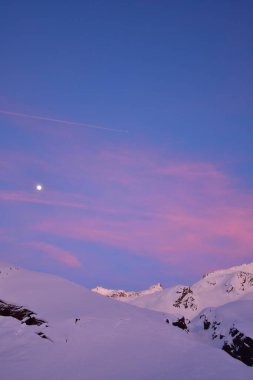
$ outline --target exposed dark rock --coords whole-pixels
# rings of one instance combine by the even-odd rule
[[[47,323],[45,321],[37,318],[36,316],[37,314],[26,308],[22,306],[18,306],[13,304],[9,304],[1,300],[0,301],[0,316],[12,317],[18,320],[27,325],[33,325],[40,326],[45,323]]]
[[[34,325],[39,326],[45,323],[45,321],[37,318],[34,316],[30,316],[29,318],[24,321],[21,322],[24,323],[27,325]]]
[[[42,332],[36,332],[37,335],[43,339],[49,340],[49,341],[53,343],[53,340],[48,337],[47,335]]]
[[[234,289],[234,288],[231,284],[228,289],[225,291],[228,293],[232,292]]]
[[[213,341],[218,338],[224,342],[222,348],[222,349],[233,357],[241,361],[245,364],[249,366],[253,366],[253,339],[247,336],[241,332],[234,326],[229,330],[229,334],[232,339],[230,343],[226,340],[224,335],[219,333],[219,327],[221,324],[221,322],[214,321],[211,323],[203,313],[200,317],[201,319],[204,318],[203,326],[205,330],[211,329],[213,331],[212,336]]]
[[[253,366],[253,339],[244,335],[243,333],[239,332],[236,328],[232,328],[231,330],[230,328],[230,334],[233,338],[232,342],[231,343],[225,342],[222,348],[222,349],[233,357],[241,361],[247,365],[249,366]]]
[[[184,317],[181,318],[174,322],[172,322],[172,325],[178,327],[183,330],[187,330],[188,332],[188,328]]]
[[[35,333],[39,336],[44,339],[48,339],[48,338],[45,334],[41,332],[40,332]]]
[[[233,328],[230,329],[229,334],[233,337],[234,337],[238,334],[240,333],[239,330],[233,327]]]
[[[227,293],[234,292],[239,291],[237,290],[244,291],[248,288],[251,287],[253,287],[253,274],[241,271],[237,273],[236,272],[236,277],[239,279],[240,283],[239,287],[236,288],[234,287],[230,284],[224,284],[228,287],[226,291]]]
[[[183,292],[177,292],[181,294],[181,296],[177,299],[173,305],[175,307],[180,307],[181,304],[184,299],[188,294],[192,294],[193,293],[190,287],[184,287],[182,291]]]
[[[210,328],[211,324],[210,320],[209,322],[207,318],[203,313],[202,315],[200,315],[201,320],[204,316],[204,320],[203,324],[204,330],[208,330]]]
[[[112,298],[117,297],[127,297],[127,294],[124,292],[115,292],[117,293],[113,293],[111,296]]]
[[[214,286],[216,285],[216,282],[214,281],[207,281],[208,284]]]
[[[203,324],[204,326],[204,330],[208,330],[210,328],[211,324],[207,319],[205,319]]]
[[[191,288],[189,287],[184,287],[182,291],[176,293],[180,293],[181,295],[175,302],[173,305],[173,306],[179,308],[182,304],[185,309],[189,308],[192,310],[197,310],[197,306],[195,302],[195,298],[193,296],[193,292]]]
[[[211,323],[207,318],[205,314],[201,314],[200,317],[200,319],[204,318],[203,325],[204,330],[208,330],[210,328],[214,331],[212,337],[214,339],[218,336],[215,332],[220,324],[220,322],[214,321]]]

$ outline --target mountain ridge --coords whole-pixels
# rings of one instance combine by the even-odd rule
[[[158,311],[171,313],[187,317],[192,318],[202,310],[209,306],[216,307],[236,300],[248,293],[253,292],[253,263],[249,263],[225,269],[222,269],[205,274],[201,279],[192,285],[178,285],[168,288],[162,288],[155,292],[149,292],[149,289],[141,292],[131,292],[134,296],[120,296],[117,291],[111,290],[106,294],[109,298],[111,293],[116,300],[127,302],[133,305]],[[123,294],[128,292],[121,290]],[[106,291],[104,289],[104,296]]]

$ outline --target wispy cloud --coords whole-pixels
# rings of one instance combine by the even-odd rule
[[[36,208],[29,208],[29,204],[47,205],[49,210],[41,214],[37,222],[32,224],[27,223],[27,228],[36,233],[51,235],[99,244],[125,250],[138,255],[148,255],[161,261],[171,263],[186,263],[190,266],[203,265],[205,256],[216,260],[221,254],[226,262],[247,257],[253,252],[253,197],[244,189],[238,185],[238,180],[227,173],[223,167],[211,162],[199,162],[188,159],[176,159],[145,147],[141,149],[97,147],[92,149],[87,146],[81,147],[77,144],[74,149],[60,151],[53,157],[49,154],[43,161],[36,157],[38,164],[48,176],[57,190],[47,190],[43,193],[13,189],[0,191],[0,202],[5,204],[17,202],[27,204],[27,213],[36,214]],[[60,257],[60,253],[50,246],[36,243],[33,247]],[[32,162],[29,155],[23,166],[29,168]],[[51,178],[55,178],[65,184],[62,188]],[[58,212],[50,212],[50,207],[56,207]],[[15,171],[15,158],[12,166]]]
[[[51,259],[55,260],[60,263],[67,266],[72,267],[79,267],[81,266],[81,262],[71,253],[65,250],[53,245],[44,242],[38,241],[32,241],[28,242],[22,244],[25,246],[31,248],[34,250],[40,251],[44,253]]]

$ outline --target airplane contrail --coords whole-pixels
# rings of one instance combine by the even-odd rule
[[[128,131],[126,130],[109,128],[105,127],[99,126],[83,123],[67,120],[58,119],[44,116],[35,115],[23,113],[15,112],[10,111],[0,110],[0,114],[19,117],[46,121],[58,123],[60,124],[71,125],[88,128],[96,129],[114,132],[127,133]]]

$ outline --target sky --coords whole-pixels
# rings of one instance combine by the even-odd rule
[[[253,59],[253,1],[218,0],[168,1],[141,0],[117,1],[12,1],[1,1],[0,11],[0,260],[30,269],[57,274],[90,287],[100,285],[113,288],[141,289],[160,281],[166,286],[192,283],[205,273],[216,269],[253,261]],[[37,184],[43,185],[42,192],[36,189]]]

